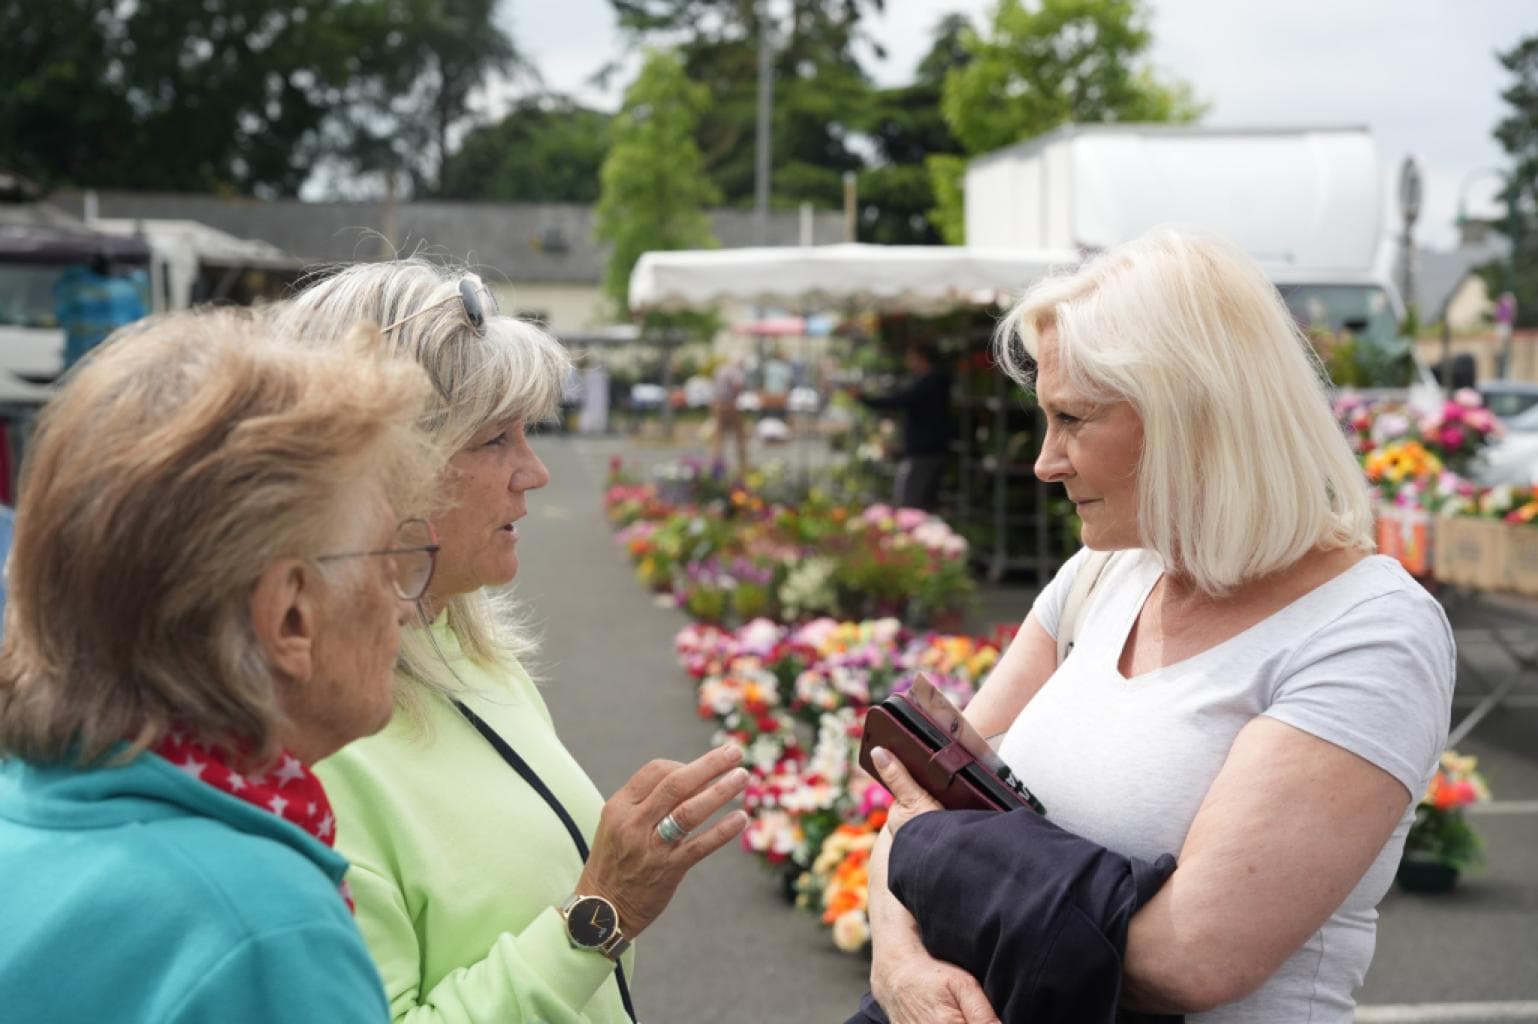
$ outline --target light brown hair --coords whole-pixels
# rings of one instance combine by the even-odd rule
[[[361,528],[351,508],[368,489],[379,489],[400,517],[427,513],[443,458],[414,427],[431,388],[419,366],[387,356],[376,335],[356,331],[349,343],[323,352],[284,343],[261,318],[226,311],[172,314],[115,336],[74,371],[40,418],[22,478],[0,661],[0,754],[40,762],[93,762],[127,739],[136,753],[176,726],[261,763],[273,754],[281,720],[273,674],[252,629],[250,601],[260,575],[279,558],[308,558],[355,544]],[[316,564],[322,574],[356,573],[344,563]]]

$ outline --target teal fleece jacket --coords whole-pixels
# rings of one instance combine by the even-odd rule
[[[0,767],[0,1018],[56,1024],[115,1022],[262,1024],[282,1020],[379,1024],[390,1019],[380,980],[338,888],[347,861],[307,833],[269,813],[196,780],[154,754],[142,754],[121,767],[41,767],[10,759]]]

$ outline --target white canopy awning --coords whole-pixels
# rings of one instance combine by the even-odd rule
[[[728,301],[798,311],[846,309],[885,311],[936,312],[968,306],[1005,305],[1033,282],[1056,268],[1076,264],[1078,254],[953,246],[895,246],[842,244],[821,246],[662,251],[644,253],[632,272],[629,294],[632,310],[672,312],[709,308]]]

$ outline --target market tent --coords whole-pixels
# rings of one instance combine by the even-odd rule
[[[633,312],[669,312],[708,308],[729,302],[799,311],[832,310],[935,314],[968,307],[997,307],[1009,304],[1035,281],[1057,269],[1074,267],[1083,259],[1078,253],[1031,251],[1003,248],[843,244],[830,246],[648,252],[639,259],[630,279],[630,302]],[[958,516],[965,523],[975,514],[992,541],[973,549],[987,561],[989,578],[999,580],[1009,569],[1029,569],[1044,583],[1060,560],[1049,524],[1046,484],[1035,482],[1032,506],[1015,508],[1009,498],[1012,479],[1031,479],[1030,468],[1012,464],[1007,441],[1022,425],[1011,420],[1023,411],[1005,395],[1005,377],[994,374],[995,394],[961,406],[960,435],[969,447],[960,456]],[[974,448],[980,427],[986,427],[989,451]]]
[[[120,237],[141,239],[149,244],[158,259],[152,269],[156,293],[165,307],[175,309],[207,301],[228,301],[235,281],[246,271],[260,271],[273,275],[276,282],[292,283],[304,270],[303,261],[262,240],[240,238],[197,221],[181,219],[100,218],[91,223],[98,229]]]
[[[1003,304],[1023,291],[1031,282],[1059,267],[1072,266],[1080,258],[1073,252],[1031,252],[1013,249],[948,246],[888,246],[851,243],[823,246],[664,251],[647,252],[639,259],[632,273],[629,293],[632,310],[672,312],[710,307],[726,301],[795,310],[850,308],[877,311],[938,312],[965,306]]]

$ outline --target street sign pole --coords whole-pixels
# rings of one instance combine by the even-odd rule
[[[1416,265],[1413,229],[1419,214],[1422,200],[1422,175],[1413,156],[1406,156],[1400,168],[1398,192],[1399,207],[1403,225],[1402,243],[1403,287],[1407,323],[1418,326],[1419,322],[1416,293]]]

